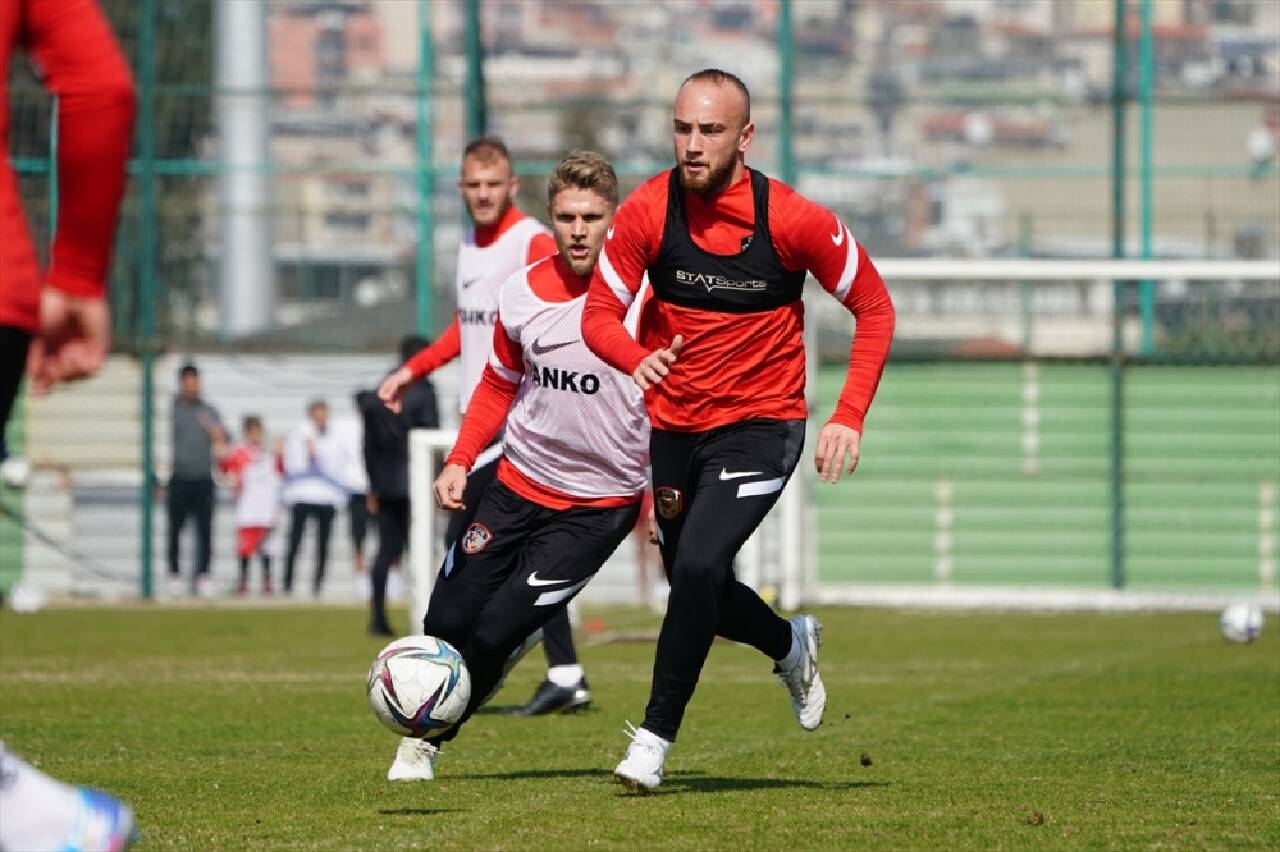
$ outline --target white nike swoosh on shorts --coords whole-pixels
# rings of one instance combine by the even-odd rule
[[[534,603],[534,606],[545,606],[557,604],[570,597],[587,584],[591,578],[589,577],[567,588],[542,593]]]
[[[563,579],[553,579],[549,580],[539,579],[536,572],[530,574],[526,581],[529,586],[538,587],[563,584],[570,581]]]
[[[745,477],[761,475],[763,472],[759,471],[729,472],[723,467],[718,477],[720,481],[727,481]]]

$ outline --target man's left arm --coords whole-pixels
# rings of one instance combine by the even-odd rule
[[[865,417],[878,387],[892,341],[895,321],[894,308],[884,282],[868,255],[841,220],[830,211],[788,189],[779,193],[780,208],[776,217],[771,202],[770,219],[783,225],[775,236],[780,258],[787,268],[808,268],[826,291],[832,294],[854,316],[856,324],[846,378],[833,414],[820,432],[814,463],[823,481],[837,482],[848,458],[847,472],[852,473],[857,464]]]

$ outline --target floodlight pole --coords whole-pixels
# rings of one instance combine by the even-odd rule
[[[222,2],[213,7],[215,96],[218,152],[223,166],[218,172],[217,184],[221,245],[217,265],[220,336],[226,341],[264,332],[274,326],[277,303],[271,236],[269,155],[270,118],[266,6],[260,3]]]

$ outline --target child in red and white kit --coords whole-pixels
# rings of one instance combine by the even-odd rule
[[[250,558],[255,554],[260,555],[263,571],[263,594],[272,594],[270,555],[264,544],[276,523],[282,488],[282,464],[278,454],[267,449],[264,444],[264,432],[261,417],[249,414],[243,421],[244,441],[233,448],[220,462],[221,469],[232,477],[236,498],[237,553],[240,569],[237,594],[247,594]]]

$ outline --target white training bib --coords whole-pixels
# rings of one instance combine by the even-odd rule
[[[513,276],[501,290],[501,317],[508,335],[522,350],[524,373],[507,420],[503,449],[508,460],[525,476],[564,494],[590,499],[641,494],[645,488],[649,448],[649,425],[642,394],[631,377],[606,364],[588,349],[582,338],[581,323],[586,294],[567,301],[545,301],[529,285],[529,275],[554,260],[548,259]]]
[[[467,229],[458,254],[456,284],[456,301],[460,335],[460,366],[459,387],[460,411],[465,411],[471,396],[480,380],[492,346],[492,338],[498,307],[498,295],[503,282],[526,265],[530,243],[538,234],[550,234],[536,218],[526,216],[508,229],[488,247],[476,246],[474,227]]]

